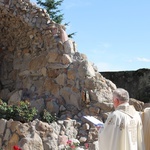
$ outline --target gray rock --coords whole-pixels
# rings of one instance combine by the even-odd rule
[[[21,90],[14,92],[9,99],[8,102],[9,105],[12,104],[14,105],[19,103],[22,99],[22,95],[23,91]]]
[[[1,119],[0,122],[0,130],[1,128],[0,133],[1,137],[4,133],[6,126],[6,124],[7,120],[3,119]]]
[[[19,145],[20,145],[22,149],[31,150],[44,150],[42,140],[38,134],[36,133],[31,133],[33,134],[29,135],[29,137],[22,138],[19,143]]]

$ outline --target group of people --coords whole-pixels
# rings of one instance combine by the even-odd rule
[[[113,93],[113,103],[115,110],[115,111],[110,114],[107,119],[105,123],[103,128],[99,128],[98,139],[99,146],[99,150],[150,150],[150,128],[149,130],[150,124],[150,108],[147,108],[141,113],[135,110],[134,106],[130,105],[129,104],[129,94],[126,90],[121,88],[117,88]]]

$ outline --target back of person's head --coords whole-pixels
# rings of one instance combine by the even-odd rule
[[[113,97],[117,98],[118,100],[124,103],[125,102],[129,102],[129,94],[126,90],[121,88],[118,88],[114,90],[113,93]]]

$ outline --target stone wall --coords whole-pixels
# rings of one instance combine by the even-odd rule
[[[104,79],[94,66],[88,61],[85,55],[78,52],[74,41],[65,37],[65,29],[62,33],[63,26],[57,24],[51,20],[45,10],[39,8],[27,1],[13,0],[0,0],[0,15],[1,19],[0,26],[1,31],[0,38],[0,74],[1,90],[0,95],[3,100],[8,101],[9,104],[15,104],[21,100],[27,100],[31,101],[32,105],[37,107],[37,109],[41,110],[45,108],[52,112],[59,113],[60,107],[74,106],[76,110],[81,110],[88,104],[91,108],[93,104],[98,107],[98,103],[104,101],[109,101],[111,98],[111,93],[116,87],[111,81]],[[40,109],[37,105],[38,102],[40,105]]]
[[[0,119],[0,145],[2,145],[3,149],[6,150],[13,150],[13,146],[15,145],[19,146],[22,150],[63,150],[64,147],[67,146],[67,140],[76,141],[80,143],[84,143],[84,142],[88,143],[89,150],[97,149],[97,142],[93,142],[93,141],[97,141],[97,130],[93,125],[93,127],[86,123],[81,124],[75,120],[60,120],[56,122],[50,124],[42,122],[36,119],[33,122],[27,123],[22,124],[22,123],[18,121]],[[84,149],[84,144],[80,144],[80,148],[83,147]],[[79,140],[76,139],[78,138]]]
[[[105,119],[104,113],[112,110],[113,108],[112,104],[109,104],[112,95],[112,91],[117,87],[112,82],[106,79],[100,74],[95,66],[91,63],[90,63],[85,55],[78,52],[75,42],[67,37],[64,27],[52,21],[46,11],[32,4],[26,0],[0,0],[0,32],[1,30],[0,39],[0,98],[10,104],[17,105],[22,100],[26,100],[30,101],[32,107],[36,107],[38,111],[38,116],[43,109],[47,109],[51,113],[55,113],[62,121],[68,118],[77,120],[80,122],[83,115],[90,115],[99,116],[99,119]],[[10,145],[12,146],[16,140],[16,144],[21,142],[26,135],[14,132],[18,129],[11,129],[11,123],[5,124],[8,121],[2,121],[5,125],[3,134],[1,131],[1,146],[10,150]],[[23,127],[22,132],[27,129],[27,130],[32,131],[34,127],[30,123],[30,128]],[[34,141],[34,135],[29,135]],[[42,139],[43,133],[40,133],[40,139]],[[85,143],[88,139],[86,137]]]
[[[113,110],[113,106],[110,102],[112,97],[112,92],[117,86],[111,81],[102,76],[98,71],[96,66],[89,62],[85,55],[78,52],[75,42],[67,37],[64,27],[52,21],[46,11],[32,4],[27,0],[0,0],[0,32],[1,30],[0,39],[0,99],[1,99],[11,104],[17,105],[21,100],[26,100],[30,101],[32,107],[36,107],[39,115],[42,110],[45,109],[51,113],[55,113],[59,117],[59,121],[52,124],[43,123],[37,119],[32,122],[23,124],[12,120],[0,120],[0,146],[7,150],[11,150],[14,144],[20,145],[23,150],[33,149],[31,150],[55,149],[57,150],[60,144],[59,141],[62,136],[67,139],[76,138],[83,144],[87,142],[92,143],[96,141],[97,135],[95,129],[88,123],[83,120],[82,121],[83,115],[91,115],[103,121],[107,118],[107,113]],[[142,110],[143,103],[139,105],[136,100],[132,103],[137,105],[137,109]],[[69,117],[69,122],[65,120]]]
[[[125,89],[129,91],[130,97],[140,100],[146,103],[150,103],[150,69],[138,69],[140,70],[132,71],[128,71],[110,72],[101,72],[102,75],[113,82],[114,83],[115,83],[117,87],[125,88]]]

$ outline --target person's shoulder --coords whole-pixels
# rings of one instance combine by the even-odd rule
[[[113,116],[113,118],[121,120],[120,119],[126,118],[127,113],[126,115],[123,111],[117,110],[115,110],[112,114],[111,116]]]
[[[113,113],[113,115],[118,115],[123,113],[119,110],[115,110]]]
[[[117,110],[113,111],[109,116],[110,117],[117,118],[123,115],[121,111]]]
[[[107,119],[106,124],[115,124],[115,122],[120,122],[120,119],[121,121],[124,117],[123,118],[121,112],[117,111],[119,110],[116,110],[111,113],[109,115]]]

